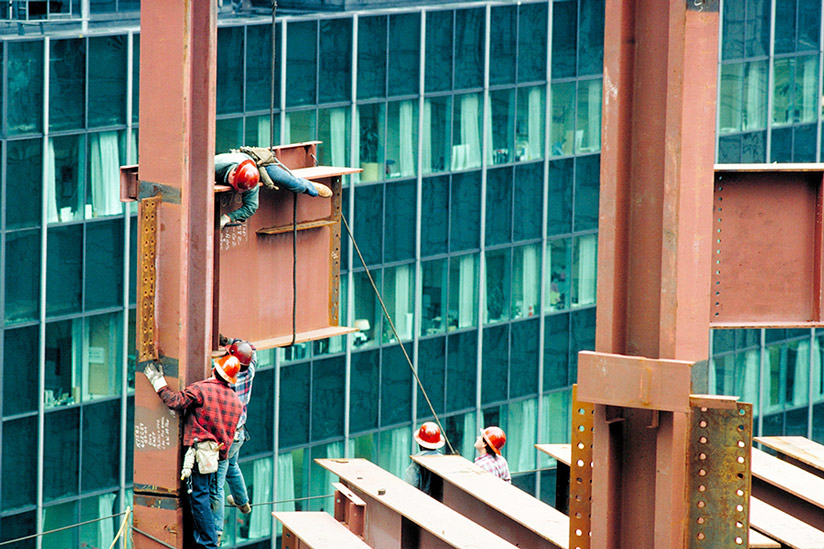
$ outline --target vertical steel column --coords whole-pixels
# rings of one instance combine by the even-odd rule
[[[596,346],[599,352],[696,362],[707,357],[712,232],[712,196],[718,44],[718,0],[606,0],[605,19],[604,82]],[[686,534],[687,486],[688,412],[595,405],[593,438],[594,452],[592,511],[592,547],[684,547]]]
[[[140,266],[138,270],[138,353],[141,364],[156,359],[163,364],[170,387],[175,390],[205,377],[208,371],[212,324],[214,205],[214,174],[216,63],[216,5],[212,0],[193,0],[189,2],[168,2],[164,0],[143,0],[141,7],[140,138]],[[183,547],[182,496],[179,480],[181,428],[180,416],[167,410],[143,376],[137,373],[135,401],[135,527],[177,547]],[[136,547],[157,547],[156,543],[136,532]],[[148,245],[148,239],[153,239],[154,248]]]

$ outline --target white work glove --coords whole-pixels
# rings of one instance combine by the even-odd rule
[[[221,230],[231,221],[228,215],[224,214],[220,216],[220,228]]]
[[[191,476],[195,461],[195,452],[194,448],[190,446],[187,451],[184,455],[183,466],[181,472],[181,480],[185,480],[187,478]]]
[[[162,368],[159,364],[151,363],[144,368],[144,373],[157,393],[161,388],[168,386],[164,376]]]

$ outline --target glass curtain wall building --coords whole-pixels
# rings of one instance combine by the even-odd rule
[[[568,442],[570,387],[576,379],[576,352],[593,348],[594,338],[604,7],[600,0],[473,2],[321,14],[280,13],[276,29],[275,138],[277,144],[318,139],[320,163],[361,167],[364,172],[345,181],[344,210],[360,250],[397,329],[390,329],[353,243],[343,239],[341,321],[358,329],[354,335],[262,352],[247,424],[252,437],[240,456],[254,507],[250,516],[228,512],[224,538],[228,546],[273,547],[272,501],[278,510],[331,508],[330,476],[311,461],[319,457],[365,457],[400,475],[408,462],[414,426],[438,413],[454,449],[471,458],[478,426],[500,424],[509,435],[505,451],[517,485],[550,499],[554,469],[532,446],[536,442]],[[109,546],[131,496],[132,479],[136,220],[134,206],[120,204],[117,167],[137,162],[140,31],[135,18],[138,2],[92,0],[55,3],[15,0],[0,10],[2,70],[0,136],[0,411],[0,542],[101,517],[105,520],[12,545],[19,548]],[[719,162],[814,161],[821,159],[821,5],[801,0],[724,2],[719,67]],[[821,368],[822,331],[717,331],[712,338],[712,382],[719,393],[737,394],[756,403],[756,434],[807,434],[824,441]],[[246,144],[269,146],[271,21],[264,10],[232,12],[226,1],[218,29],[217,152]],[[427,393],[417,387],[399,344],[403,343]]]

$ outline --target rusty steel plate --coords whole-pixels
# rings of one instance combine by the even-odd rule
[[[690,416],[689,465],[689,504],[688,549],[715,549],[721,547],[748,547],[748,542],[751,483],[752,413],[752,403],[737,403],[734,408],[693,407]]]
[[[140,267],[137,279],[137,296],[138,301],[136,327],[138,361],[156,360],[158,356],[155,325],[155,307],[157,272],[157,243],[158,208],[161,202],[161,196],[140,200],[138,205],[139,215],[139,223],[138,254]]]
[[[779,327],[820,325],[822,296],[822,170],[820,165],[746,166],[718,166],[715,173],[713,231],[713,252],[710,319],[711,327]]]
[[[578,386],[573,384],[572,393],[572,415],[570,476],[569,489],[569,515],[570,521],[569,544],[570,549],[589,549],[591,542],[591,516],[592,482],[594,404],[579,401],[577,396]]]

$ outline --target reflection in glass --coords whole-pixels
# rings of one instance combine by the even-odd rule
[[[301,111],[295,111],[286,113],[285,131],[284,143],[300,143],[315,140],[316,132],[315,110],[303,110]]]
[[[358,60],[357,64],[358,80],[357,93],[359,99],[377,98],[385,95],[387,66],[386,62],[387,48],[387,16],[372,16],[358,18]]]
[[[359,166],[364,171],[358,175],[361,182],[376,181],[383,178],[379,168],[383,156],[384,103],[373,104],[359,105],[356,112],[358,116],[357,124],[359,129],[358,142],[353,144],[359,152]]]
[[[577,122],[575,136],[575,149],[576,153],[594,152],[600,150],[601,128],[602,82],[601,78],[593,80],[580,81],[578,88]]]
[[[561,156],[573,154],[573,137],[575,120],[574,115],[575,103],[575,82],[567,82],[552,85],[551,94],[551,123],[550,128],[551,156]]]
[[[382,296],[388,312],[393,321],[396,331],[403,341],[412,339],[414,324],[414,265],[409,264],[384,269],[384,282]],[[388,343],[397,341],[386,321],[384,327],[383,342]]]
[[[513,319],[533,316],[539,312],[540,289],[540,251],[539,244],[533,244],[514,248],[512,284],[512,308],[511,313]]]
[[[461,329],[477,325],[477,308],[476,304],[477,288],[477,256],[471,254],[462,256],[449,258],[449,307],[447,319],[448,330]]]
[[[319,165],[338,166],[348,166],[350,161],[349,154],[350,123],[349,125],[350,112],[349,108],[336,107],[338,108],[318,109],[318,128],[317,137],[322,143],[318,145],[318,161]]]
[[[69,136],[50,138],[48,142],[48,148],[46,173],[48,219],[50,223],[73,221],[83,217],[84,211],[81,205],[84,201],[83,187],[85,178],[85,146],[84,135]],[[91,214],[91,204],[89,208]]]
[[[541,159],[544,155],[544,86],[539,86],[518,89],[518,99],[515,148],[515,161],[524,161]],[[600,120],[596,121],[600,124]]]
[[[422,299],[421,308],[422,314],[421,335],[430,335],[445,332],[444,306],[446,301],[447,282],[446,278],[447,272],[445,259],[424,262],[421,263],[422,282]]]
[[[571,302],[573,306],[595,305],[596,289],[597,243],[597,235],[592,234],[575,237],[574,242],[572,272]]]
[[[549,311],[558,311],[568,308],[569,292],[569,280],[568,255],[567,251],[568,239],[558,239],[547,243],[545,276],[547,280],[547,292],[548,300],[547,305]]]
[[[467,94],[456,96],[451,155],[451,170],[456,171],[480,167],[481,163],[481,111],[482,103],[480,94]]]
[[[250,146],[266,147],[270,145],[271,138],[270,127],[270,117],[267,113],[266,115],[247,116],[245,126],[245,135],[244,144]],[[280,143],[280,117],[278,113],[275,116],[275,124],[274,141],[276,145]]]
[[[5,321],[7,325],[19,321],[34,320],[39,313],[40,261],[40,231],[36,230],[10,232],[5,235],[6,258],[16,258],[15,269],[5,269]]]
[[[515,96],[514,90],[490,91],[490,118],[489,123],[491,138],[489,145],[491,152],[488,156],[492,164],[501,164],[511,162],[514,137]]]
[[[720,133],[762,129],[766,127],[767,75],[767,61],[751,61],[753,62],[729,63],[722,65],[720,78],[719,129]]]
[[[353,274],[354,280],[354,305],[355,318],[353,326],[359,331],[354,334],[354,346],[360,348],[366,348],[376,345],[376,336],[380,331],[380,324],[381,318],[378,314],[378,305],[374,291],[365,272],[357,272]],[[380,271],[372,272],[376,284],[380,287],[381,282]]]
[[[510,266],[511,248],[488,250],[485,255],[486,261],[486,281],[484,298],[485,304],[484,308],[485,314],[484,323],[489,324],[509,320],[510,292]]]
[[[80,542],[79,547],[107,547],[111,545],[118,530],[122,518],[116,515],[119,510],[117,504],[117,493],[112,492],[84,498],[81,501],[81,510],[80,523],[94,521],[79,527],[78,531]]]
[[[441,96],[426,99],[424,103],[423,120],[423,148],[422,157],[423,170],[425,174],[444,172],[448,169],[450,160],[451,122],[451,96]]]
[[[86,75],[86,47],[85,40],[81,38],[54,40],[50,41],[49,104],[49,130],[54,131],[84,128]]]
[[[417,103],[410,100],[388,103],[388,121],[386,151],[385,172],[386,178],[408,177],[416,175],[417,159],[417,133],[418,128],[417,115]]]
[[[125,136],[124,132],[108,131],[97,133],[89,134],[89,175],[90,185],[86,192],[90,195],[85,202],[91,203],[91,216],[96,217],[122,214],[122,203],[120,199],[120,166],[127,164],[125,157]]]
[[[216,153],[228,152],[229,150],[238,148],[244,144],[242,140],[244,136],[243,131],[243,117],[239,117],[216,119],[215,138],[215,149]]]
[[[32,139],[28,140],[7,141],[6,176],[5,195],[2,202],[15,205],[6,209],[6,230],[39,226],[41,215],[41,197],[44,185],[27,185],[22,183],[32,181],[40,181],[42,177],[42,139]]]
[[[7,49],[7,102],[7,130],[9,134],[18,134],[32,132],[38,132],[42,129],[43,93],[43,40],[34,41],[9,41],[5,42]]]
[[[512,473],[535,469],[535,460],[534,441],[536,436],[537,414],[537,398],[510,402],[507,408],[507,460]]]
[[[773,124],[780,125],[815,121],[818,81],[818,61],[817,56],[801,56],[797,58],[784,58],[775,60],[774,67]]]
[[[113,35],[115,36],[90,37],[88,42],[89,52],[88,75],[88,100],[89,104],[88,123],[90,127],[112,126],[118,124],[124,124],[126,120],[127,46],[126,35]]]
[[[77,523],[77,501],[48,506],[43,508],[43,527],[44,531],[58,530],[60,531],[44,535],[42,542],[45,547],[72,547],[76,546],[76,532],[74,528],[60,529]]]

